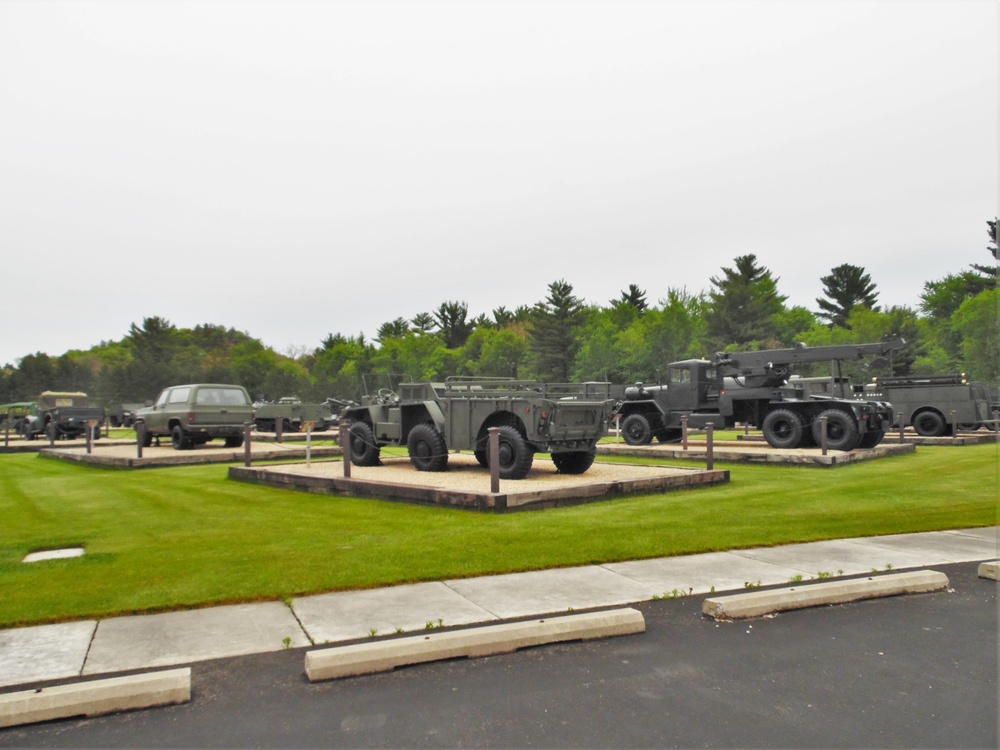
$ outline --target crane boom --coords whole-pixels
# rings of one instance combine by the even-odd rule
[[[811,347],[801,344],[791,349],[782,349],[728,353],[718,352],[712,359],[713,363],[733,376],[751,379],[754,386],[781,385],[788,380],[796,364],[829,361],[860,360],[867,356],[880,356],[903,348],[906,341],[898,337],[875,343],[835,345]]]

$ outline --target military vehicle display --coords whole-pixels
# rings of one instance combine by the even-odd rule
[[[315,431],[323,431],[337,423],[337,417],[334,411],[334,407],[345,404],[335,399],[328,399],[322,403],[304,403],[297,397],[292,396],[280,398],[277,402],[255,404],[255,426],[258,431],[276,432],[278,421],[281,421],[283,432],[299,432],[306,422],[315,422]]]
[[[143,434],[143,445],[149,447],[154,437],[169,436],[174,450],[187,450],[219,437],[224,438],[226,447],[234,448],[243,445],[244,424],[253,421],[254,413],[249,395],[242,386],[226,384],[189,384],[165,388],[158,396],[153,405],[137,410],[135,417],[136,434]]]
[[[18,434],[22,434],[22,425],[25,417],[33,413],[36,409],[36,402],[15,402],[13,403],[0,405],[0,431],[9,431]]]
[[[379,466],[381,446],[406,445],[411,463],[420,471],[446,471],[449,450],[472,450],[480,466],[489,467],[488,428],[499,428],[499,476],[503,479],[522,479],[529,473],[535,452],[549,452],[559,473],[582,474],[593,464],[598,439],[606,434],[614,404],[608,383],[550,384],[519,380],[454,377],[443,383],[422,382],[399,385],[400,395],[386,388],[345,409],[340,418],[351,421],[349,432],[351,462],[360,466]]]
[[[100,424],[105,420],[105,411],[103,407],[92,405],[86,393],[80,392],[65,392],[43,391],[37,399],[34,410],[21,418],[20,433],[26,440],[33,440],[43,434],[51,440],[60,439],[72,439],[86,435],[90,422],[97,422],[92,428],[92,438],[100,438]]]
[[[667,383],[651,386],[638,383],[625,389],[625,397],[615,410],[625,442],[631,445],[647,445],[655,438],[663,443],[681,440],[683,417],[692,428],[703,428],[710,422],[718,428],[733,428],[738,423],[760,427],[768,444],[775,448],[809,447],[821,443],[821,418],[826,417],[828,447],[834,450],[848,451],[858,448],[871,448],[881,442],[893,417],[891,406],[886,403],[797,392],[787,386],[796,364],[827,361],[838,370],[841,361],[880,355],[902,348],[905,343],[901,338],[885,342],[868,344],[809,347],[801,345],[791,349],[716,354],[712,360],[688,360],[672,363],[667,367]]]
[[[107,410],[107,417],[109,422],[112,427],[120,427],[129,428],[133,426],[135,413],[138,409],[144,408],[144,403],[121,403],[112,408]]]
[[[955,424],[959,430],[973,431],[985,426],[995,429],[997,416],[994,412],[996,401],[989,386],[980,382],[968,382],[964,374],[920,375],[877,378],[864,386],[863,397],[883,399],[891,402],[895,413],[895,424],[904,426],[911,425],[918,435],[929,437],[939,437],[947,434]]]

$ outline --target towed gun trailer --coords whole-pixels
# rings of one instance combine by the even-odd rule
[[[830,361],[836,369],[843,360],[859,360],[867,356],[880,356],[903,347],[906,342],[898,338],[881,343],[810,347],[800,344],[791,349],[716,354],[711,360],[687,360],[669,364],[666,384],[646,387],[641,383],[628,387],[613,416],[619,418],[624,440],[631,445],[647,445],[655,438],[661,442],[674,442],[681,439],[683,419],[692,427],[703,428],[710,422],[721,428],[733,428],[738,422],[761,428],[768,444],[775,448],[809,447],[820,443],[822,436],[822,418],[826,418],[828,448],[845,451],[874,447],[882,440],[893,419],[892,407],[888,403],[822,396],[798,397],[786,386],[796,364]]]
[[[489,467],[488,444],[489,428],[498,427],[499,449],[498,473],[501,479],[522,479],[529,473],[535,452],[550,452],[557,470],[565,474],[582,474],[593,464],[597,441],[607,433],[613,406],[609,383],[545,384],[529,381],[452,377],[441,383],[422,382],[399,385],[400,395],[384,388],[374,396],[364,396],[361,405],[349,405],[340,416],[349,422],[350,457],[357,466],[379,466],[382,445],[407,445],[411,463],[420,471],[446,471],[449,450],[472,450],[481,467]]]
[[[926,437],[938,437],[946,435],[950,424],[964,431],[974,431],[986,426],[993,430],[998,428],[997,415],[1000,405],[989,386],[981,382],[968,382],[964,374],[922,375],[877,378],[863,387],[864,398],[878,398],[890,401],[896,414],[896,424],[900,426],[912,425],[917,434]]]

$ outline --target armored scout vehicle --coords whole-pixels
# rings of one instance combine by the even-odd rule
[[[135,414],[137,434],[142,434],[145,447],[151,445],[153,437],[170,436],[174,450],[186,450],[219,437],[224,438],[226,447],[234,448],[243,445],[244,424],[253,421],[253,407],[247,391],[241,386],[225,384],[189,384],[166,388],[161,392],[152,406],[139,409]]]
[[[22,416],[20,424],[21,435],[28,440],[34,440],[39,435],[44,435],[50,439],[71,439],[85,435],[89,426],[93,429],[92,438],[100,438],[99,424],[105,419],[105,411],[103,407],[91,405],[86,393],[78,392],[62,392],[44,391],[37,398],[33,412]]]
[[[382,445],[407,445],[411,462],[420,471],[446,471],[449,450],[472,450],[480,466],[488,466],[488,428],[499,427],[499,476],[504,479],[523,479],[530,470],[535,452],[549,452],[558,471],[569,474],[583,474],[594,462],[597,442],[607,431],[614,400],[609,397],[609,383],[551,384],[506,379],[452,378],[443,383],[419,382],[399,385],[400,395],[385,388],[342,411],[341,418],[350,421],[350,455],[353,463],[360,466],[377,466]]]
[[[820,443],[822,418],[826,418],[828,448],[845,451],[873,447],[883,440],[886,428],[892,424],[892,409],[888,403],[796,393],[787,386],[795,364],[810,362],[856,360],[868,355],[882,355],[905,344],[900,338],[885,343],[808,347],[800,345],[793,349],[716,354],[712,360],[687,360],[668,365],[666,384],[650,386],[639,383],[625,389],[625,396],[616,409],[625,441],[631,445],[648,445],[654,437],[661,442],[679,441],[682,431],[682,419],[686,417],[690,427],[703,428],[710,422],[721,428],[733,428],[738,422],[760,427],[768,444],[775,448],[808,447]]]

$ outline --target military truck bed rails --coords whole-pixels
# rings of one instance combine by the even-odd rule
[[[420,471],[446,471],[448,450],[472,450],[481,465],[488,466],[488,429],[499,427],[500,448],[499,473],[504,480],[522,478],[529,472],[535,452],[550,452],[559,472],[580,474],[592,465],[598,439],[606,434],[613,405],[609,383],[549,384],[526,381],[452,378],[443,383],[420,382],[399,385],[400,395],[384,390],[341,413],[350,422],[351,458],[356,465],[378,465],[380,447],[387,445],[407,445],[412,463]]]
[[[997,427],[994,402],[988,385],[978,382],[967,382],[961,373],[948,375],[904,376],[879,378],[864,387],[864,398],[879,398],[891,402],[895,413],[895,424],[911,425],[919,435],[927,437],[939,437],[949,433],[949,425],[955,425],[962,430],[973,431],[985,426],[993,430]]]

